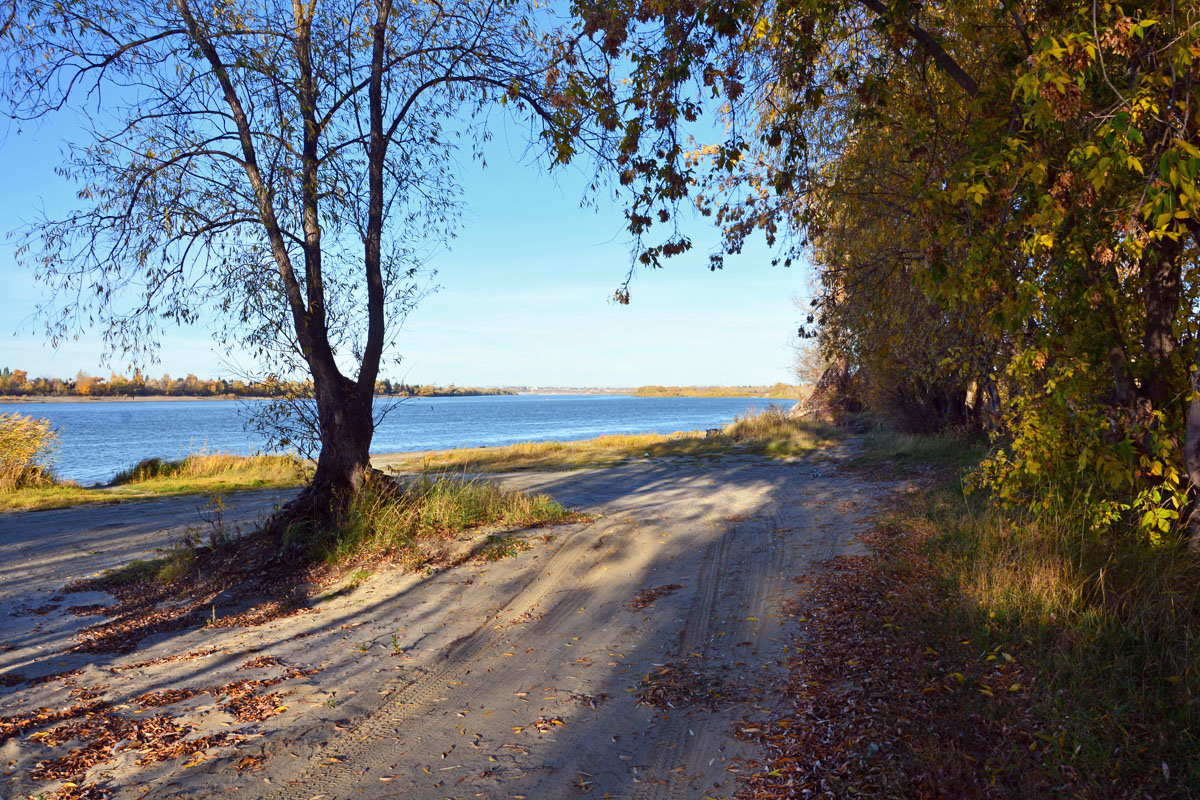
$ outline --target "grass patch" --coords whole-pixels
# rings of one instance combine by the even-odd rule
[[[969,503],[959,494],[944,490],[925,497],[895,521],[923,543],[922,551],[935,567],[944,600],[929,624],[948,635],[969,638],[981,654],[1002,647],[1033,663],[1040,686],[1031,698],[1043,753],[1060,774],[1071,774],[1083,797],[1200,797],[1200,630],[1200,567],[1180,543],[1153,545],[1133,535],[1103,537],[1070,520],[1010,519],[980,503]]]
[[[837,429],[825,423],[791,417],[785,408],[773,404],[766,409],[749,412],[736,418],[734,422],[724,427],[721,433],[746,452],[762,455],[784,457],[797,455],[818,449],[833,442],[839,435]]]
[[[736,453],[780,457],[797,455],[821,448],[837,438],[837,430],[821,423],[788,418],[784,408],[772,406],[763,411],[747,413],[711,436],[702,431],[655,434],[610,435],[578,441],[529,442],[500,447],[464,448],[423,453],[401,458],[387,466],[396,471],[451,470],[473,472],[495,472],[529,470],[563,470],[611,466],[643,458],[715,458]]]
[[[108,570],[93,580],[93,588],[106,590],[143,582],[155,582],[169,584],[181,580],[191,573],[196,563],[196,551],[193,547],[181,545],[172,548],[166,555],[151,559],[135,559],[119,568]]]
[[[138,492],[150,491],[163,494],[180,493],[186,490],[198,492],[223,491],[235,488],[270,488],[295,486],[307,479],[312,471],[306,462],[293,455],[264,455],[242,456],[227,453],[203,454],[191,454],[181,460],[165,461],[157,458],[144,460],[134,467],[120,473],[114,478],[110,492],[119,495],[126,486]]]
[[[289,544],[306,549],[308,557],[334,567],[364,562],[395,561],[415,569],[445,554],[437,553],[437,543],[452,540],[469,531],[491,527],[507,530],[556,524],[582,519],[545,494],[534,495],[501,489],[489,483],[446,476],[425,476],[407,483],[373,480],[366,484],[332,533],[292,529]],[[494,531],[484,541],[479,556],[493,560],[515,554],[523,546],[510,536]]]
[[[849,465],[864,467],[890,466],[899,473],[911,472],[916,468],[952,468],[959,471],[976,466],[982,458],[987,448],[987,442],[983,437],[952,433],[934,436],[904,433],[884,427],[874,427],[861,437],[861,450],[849,460]]]
[[[269,455],[241,456],[225,453],[195,454],[176,461],[149,459],[118,475],[110,487],[84,488],[72,483],[46,481],[0,492],[0,511],[58,508],[88,503],[100,503],[181,495],[217,493],[254,489],[288,488],[300,485],[310,476],[311,470],[307,463],[292,455]]]
[[[74,506],[83,504],[113,502],[114,498],[110,497],[95,489],[89,489],[70,483],[48,483],[44,485],[24,486],[9,490],[0,490],[0,511],[41,510]]]
[[[94,580],[93,584],[96,589],[108,589],[156,579],[159,573],[165,566],[167,562],[166,557],[151,559],[135,559],[120,567],[106,571],[99,577]]]
[[[492,562],[515,556],[531,548],[531,544],[523,538],[497,533],[486,535],[477,557],[483,561]]]

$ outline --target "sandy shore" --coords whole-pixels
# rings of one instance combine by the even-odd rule
[[[814,563],[856,547],[854,536],[896,484],[869,482],[837,468],[835,452],[786,463],[732,457],[710,464],[661,460],[604,469],[495,477],[505,486],[547,492],[564,504],[597,514],[595,522],[527,532],[531,548],[511,558],[419,574],[388,570],[355,587],[330,587],[304,612],[256,625],[214,600],[211,624],[152,634],[132,653],[74,652],[98,618],[76,614],[112,600],[105,593],[64,594],[64,585],[161,548],[198,521],[196,498],[0,515],[0,613],[6,621],[0,651],[0,715],[10,721],[94,703],[119,720],[166,720],[142,726],[158,737],[168,723],[178,756],[163,758],[137,727],[88,770],[86,781],[118,798],[333,798],[558,797],[730,797],[745,747],[731,737],[732,724],[772,705],[768,682],[788,657],[794,630],[784,602],[794,577]],[[52,719],[0,738],[0,796],[19,798],[51,793],[62,785],[38,768],[79,748]],[[639,705],[637,696],[664,670],[696,678],[703,697],[676,697],[676,708]],[[231,497],[228,524],[248,525],[286,494],[247,493]]]

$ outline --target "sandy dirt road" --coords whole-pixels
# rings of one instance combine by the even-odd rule
[[[0,654],[0,675],[80,667],[75,685],[101,684],[101,696],[115,704],[150,689],[228,680],[249,652],[312,668],[315,673],[271,687],[288,697],[288,710],[254,724],[239,723],[219,706],[196,699],[175,711],[201,734],[229,730],[242,738],[198,763],[138,766],[133,754],[117,753],[87,776],[119,797],[164,797],[377,798],[726,798],[736,791],[742,746],[732,736],[735,722],[774,707],[770,679],[787,659],[795,657],[793,623],[785,605],[795,578],[818,562],[856,548],[855,537],[899,484],[866,480],[837,466],[845,451],[836,450],[788,462],[728,458],[707,462],[653,460],[606,469],[493,476],[502,485],[549,493],[565,505],[597,514],[596,521],[531,533],[532,548],[512,558],[426,574],[379,573],[353,592],[333,594],[313,612],[254,627],[181,631],[148,639],[140,652],[99,658],[61,652],[81,622],[67,615],[45,614],[4,628],[18,646]],[[129,522],[132,506],[0,516],[0,598],[10,610],[43,602],[30,594],[49,590],[162,543],[154,533],[186,521],[196,502],[165,501]],[[26,739],[0,744],[14,798],[39,790],[23,774],[42,754]],[[67,701],[50,682],[0,689],[0,714]],[[636,699],[646,677],[681,675],[694,696],[674,698],[674,708],[641,706]],[[123,664],[203,647],[218,648],[216,656],[123,671]],[[234,499],[232,517],[262,513],[277,496],[257,495]],[[635,607],[639,592],[673,586],[648,605]],[[238,772],[231,764],[250,755],[262,768]]]

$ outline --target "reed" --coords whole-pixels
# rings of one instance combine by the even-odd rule
[[[7,492],[30,487],[45,486],[55,483],[48,464],[58,443],[58,433],[51,428],[49,420],[36,418],[18,413],[2,413],[0,417],[0,492]]]

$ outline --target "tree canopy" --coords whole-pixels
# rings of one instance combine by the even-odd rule
[[[886,3],[879,0],[802,0],[782,4],[609,2],[576,6],[587,28],[632,58],[637,98],[623,107],[624,182],[632,187],[630,229],[645,240],[640,260],[651,267],[692,245],[671,227],[656,235],[679,202],[692,202],[725,230],[724,248],[711,256],[714,269],[754,234],[780,246],[781,262],[804,256],[818,269],[819,292],[804,332],[819,335],[829,355],[850,358],[873,408],[896,413],[916,427],[971,423],[997,429],[1002,446],[980,476],[1002,498],[1050,509],[1083,510],[1097,531],[1126,518],[1153,540],[1186,524],[1200,486],[1200,404],[1194,383],[1197,354],[1197,172],[1200,168],[1195,61],[1200,52],[1200,8],[1194,3]],[[715,106],[726,132],[714,142],[689,121]]]
[[[13,24],[5,28],[3,94],[14,117],[27,121],[75,111],[84,134],[67,146],[60,171],[78,186],[78,208],[60,218],[42,220],[28,231],[19,254],[56,293],[45,310],[52,338],[68,337],[82,326],[97,325],[115,350],[138,355],[152,348],[162,322],[191,322],[216,309],[221,340],[248,345],[277,375],[305,371],[312,376],[322,447],[313,496],[359,486],[368,467],[373,397],[380,366],[405,314],[422,292],[418,273],[428,252],[443,246],[457,227],[461,204],[454,159],[474,153],[487,136],[489,114],[510,112],[527,125],[534,145],[558,128],[566,73],[582,71],[581,38],[525,0],[454,1],[352,0],[317,3],[225,0],[214,4],[19,0]]]

